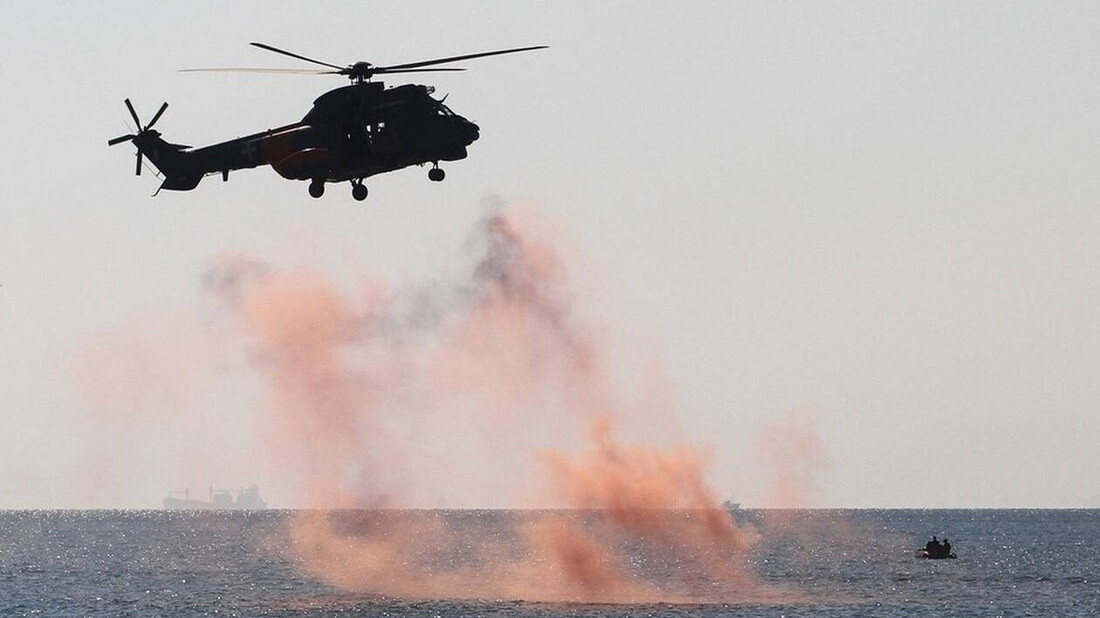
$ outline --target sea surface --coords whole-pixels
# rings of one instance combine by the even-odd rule
[[[342,591],[310,575],[293,552],[287,526],[295,512],[0,511],[0,616],[561,616],[1100,616],[1100,510],[833,510],[777,511],[740,510],[731,514],[741,525],[755,528],[761,537],[744,559],[756,578],[790,594],[766,601],[728,597],[692,602],[640,604],[536,603],[518,598],[460,600],[441,598],[389,598],[375,593]],[[472,540],[494,530],[513,530],[531,515],[520,511],[391,511],[383,515],[358,513],[354,517],[443,518],[456,530],[469,529]],[[914,554],[932,534],[949,536],[958,560],[918,560]],[[657,562],[647,566],[649,578],[677,578],[676,565]],[[434,559],[445,561],[462,559],[442,554]]]

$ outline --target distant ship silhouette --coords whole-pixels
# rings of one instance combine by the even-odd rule
[[[262,510],[268,508],[266,503],[260,496],[257,484],[253,484],[246,487],[234,490],[216,490],[210,486],[208,501],[190,498],[188,489],[180,491],[170,491],[168,496],[163,500],[164,510]]]

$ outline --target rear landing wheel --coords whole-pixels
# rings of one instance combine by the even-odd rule
[[[312,180],[309,186],[309,193],[311,197],[316,198],[320,198],[324,193],[325,188],[323,180]]]
[[[431,181],[438,182],[442,181],[445,177],[445,172],[441,169],[436,167],[429,170],[428,177]]]
[[[357,201],[362,201],[366,199],[368,194],[368,188],[360,182],[352,184],[352,194],[353,198]]]

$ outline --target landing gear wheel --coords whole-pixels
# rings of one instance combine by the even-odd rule
[[[445,176],[445,170],[436,167],[429,170],[428,175],[429,180],[437,182],[444,180]]]
[[[324,194],[325,188],[323,180],[312,180],[309,186],[309,195],[314,198],[320,198]]]
[[[352,194],[353,198],[357,201],[362,201],[366,199],[368,194],[368,188],[360,182],[358,183],[353,183],[352,188]]]

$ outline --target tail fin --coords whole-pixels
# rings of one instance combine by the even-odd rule
[[[160,133],[152,128],[167,108],[168,104],[164,102],[151,121],[143,127],[129,99],[125,99],[125,104],[139,129],[138,134],[124,135],[108,141],[109,146],[127,141],[131,141],[138,148],[135,175],[141,175],[143,157],[147,156],[156,168],[166,177],[160,188],[174,190],[189,190],[194,188],[202,178],[202,173],[194,174],[188,171],[186,163],[186,146],[168,143],[160,137]]]
[[[139,154],[144,156],[166,177],[178,176],[184,173],[186,168],[184,164],[186,146],[168,143],[160,137],[159,131],[147,130],[134,137],[133,143],[138,149]]]

